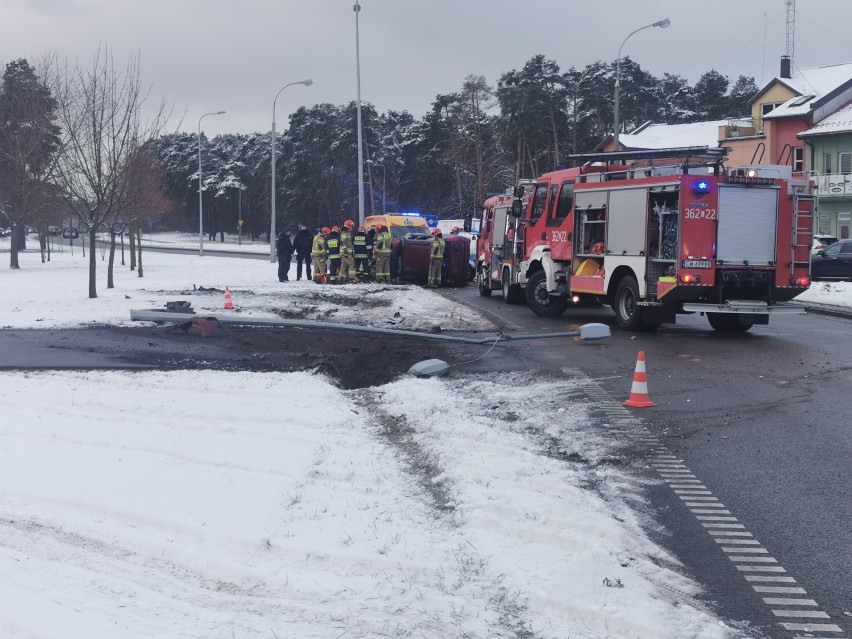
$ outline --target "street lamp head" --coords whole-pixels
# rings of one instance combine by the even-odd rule
[[[669,27],[671,23],[669,19],[665,17],[665,19],[659,21],[652,24],[653,28],[654,27],[666,28]]]
[[[313,84],[313,80],[311,79],[307,79],[301,82],[304,86],[310,86]]]
[[[227,112],[225,111],[220,111],[213,113],[213,115],[225,114]]]

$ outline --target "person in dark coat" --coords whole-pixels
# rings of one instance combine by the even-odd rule
[[[293,250],[293,246],[290,229],[280,232],[276,240],[276,246],[278,262],[278,278],[280,282],[290,281],[288,276]]]
[[[311,280],[311,254],[313,237],[305,225],[300,225],[299,230],[296,234],[293,240],[293,247],[295,251],[297,264],[296,268],[297,280],[301,280],[302,274],[302,265],[304,262],[305,274],[306,279]]]

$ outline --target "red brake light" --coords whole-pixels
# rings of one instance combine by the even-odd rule
[[[680,276],[681,282],[688,284],[700,283],[701,279],[700,275],[684,274]]]
[[[796,279],[796,285],[799,286],[804,287],[808,287],[810,284],[810,278],[808,277],[800,277]]]

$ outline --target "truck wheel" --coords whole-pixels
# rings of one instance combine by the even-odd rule
[[[511,282],[508,269],[504,269],[502,273],[502,290],[504,303],[509,304],[519,304],[523,302],[523,290],[517,285],[513,285]]]
[[[547,285],[546,274],[542,269],[533,274],[528,282],[525,290],[526,296],[526,301],[535,314],[544,317],[557,317],[563,314],[568,306],[568,299],[561,297],[551,296],[547,289]]]
[[[621,279],[616,290],[613,310],[615,311],[617,322],[621,328],[628,330],[642,330],[643,326],[641,322],[641,308],[638,304],[639,300],[638,284],[632,276],[627,276]]]
[[[746,332],[752,328],[753,323],[740,323],[738,315],[729,313],[707,313],[707,317],[710,324],[713,329],[718,332]]]
[[[483,267],[477,271],[477,275],[476,275],[479,293],[483,297],[490,297],[492,293],[490,282],[490,276]]]

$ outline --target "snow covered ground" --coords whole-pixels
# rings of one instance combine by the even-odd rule
[[[645,536],[637,479],[623,466],[604,464],[614,445],[591,421],[580,375],[555,379],[520,372],[495,382],[470,375],[427,380],[404,378],[377,388],[343,392],[324,377],[307,373],[244,373],[190,370],[166,372],[0,372],[0,575],[0,636],[12,638],[84,638],[457,637],[550,637],[724,638],[742,636],[697,601],[698,586],[679,572],[677,562]],[[187,299],[198,312],[221,311],[226,284],[240,313],[280,317],[280,308],[317,307],[312,313],[341,321],[420,328],[439,322],[445,330],[493,330],[484,319],[423,288],[371,285],[320,287],[304,282],[277,283],[275,266],[263,260],[144,253],[144,278],[116,265],[116,289],[107,289],[100,251],[98,299],[88,299],[87,259],[66,247],[44,265],[34,250],[21,254],[21,270],[0,269],[0,327],[49,328],[129,323],[130,308],[163,308],[168,300]],[[389,303],[355,313],[332,296],[375,296]],[[848,285],[830,285],[834,291],[814,293],[849,300]]]

